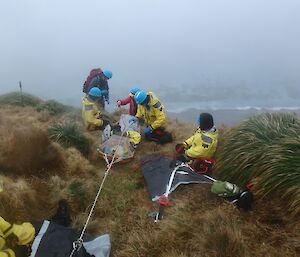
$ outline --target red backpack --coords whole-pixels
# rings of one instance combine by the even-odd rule
[[[83,92],[86,93],[87,89],[88,88],[90,83],[92,79],[98,75],[102,74],[102,69],[100,68],[96,68],[91,70],[89,75],[86,80],[83,87]]]

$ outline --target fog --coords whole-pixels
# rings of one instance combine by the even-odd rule
[[[98,67],[111,69],[114,75],[110,81],[111,109],[116,99],[126,96],[130,87],[136,84],[147,90],[153,90],[168,108],[174,111],[191,107],[196,108],[220,108],[254,106],[272,107],[283,106],[299,106],[300,92],[300,0],[206,0],[111,0],[107,1],[93,0],[22,0],[1,0],[0,17],[0,93],[18,90],[18,81],[22,81],[24,90],[47,99],[53,98],[79,107],[82,94],[82,85],[91,68]]]

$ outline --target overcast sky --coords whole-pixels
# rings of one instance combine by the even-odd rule
[[[286,106],[300,105],[300,0],[105,0],[0,0],[0,30],[1,34],[0,47],[0,93],[18,90],[18,81],[22,80],[25,91],[33,93],[47,99],[54,98],[69,103],[80,105],[80,101],[82,85],[91,68],[98,67],[111,69],[114,75],[110,82],[111,96],[112,100],[126,96],[130,87],[136,84],[148,90],[152,90],[172,109],[188,107],[241,106],[255,105]]]

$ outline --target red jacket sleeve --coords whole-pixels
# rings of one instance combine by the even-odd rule
[[[129,97],[119,100],[121,103],[121,105],[125,105],[129,104],[131,100],[131,96],[127,96]]]

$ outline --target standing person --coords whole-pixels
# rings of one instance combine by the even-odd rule
[[[154,141],[160,144],[168,143],[172,141],[172,135],[165,130],[166,118],[165,108],[164,107],[156,96],[153,92],[147,92],[140,90],[134,95],[134,99],[138,106],[136,116],[139,120],[143,120],[146,126],[144,130],[144,135],[147,140]]]
[[[117,100],[117,106],[120,107],[124,105],[130,104],[129,109],[129,114],[133,116],[135,116],[137,112],[137,105],[134,99],[134,95],[139,91],[140,91],[140,88],[136,86],[135,86],[131,88],[128,97],[127,97],[123,99]]]
[[[96,130],[103,129],[109,122],[103,119],[102,107],[100,106],[99,105],[99,98],[102,98],[102,92],[98,87],[94,87],[89,90],[89,91],[88,95],[84,96],[82,99],[82,114],[87,131],[88,130]]]
[[[99,103],[102,107],[104,110],[105,104],[105,100],[109,105],[109,91],[108,80],[112,78],[112,72],[109,70],[103,70],[103,71],[99,68],[91,70],[90,74],[84,83],[83,92],[87,94],[91,88],[96,87],[98,87],[102,92],[102,97],[98,99]]]

